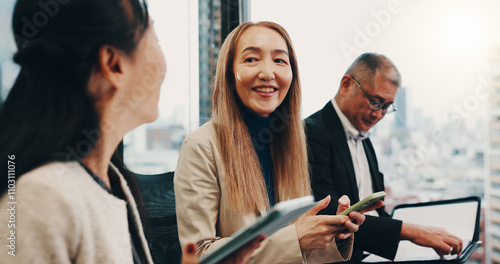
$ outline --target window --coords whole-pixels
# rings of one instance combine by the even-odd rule
[[[125,162],[129,169],[137,173],[148,174],[160,173],[175,170],[179,149],[185,136],[190,132],[207,121],[211,118],[212,98],[212,92],[211,87],[220,47],[225,37],[232,29],[238,25],[239,18],[240,2],[244,5],[246,1],[236,0],[199,0],[177,1],[149,0],[150,11],[155,23],[156,30],[166,56],[167,64],[167,73],[159,105],[160,116],[154,123],[141,126],[127,135],[124,140],[124,154]]]
[[[492,210],[492,215],[496,217],[500,217],[500,211],[498,210]]]
[[[159,117],[155,122],[138,127],[126,135],[124,139],[124,159],[128,168],[136,173],[151,174],[171,171],[175,169],[180,146],[187,133],[198,126],[198,9],[198,2],[193,0],[185,1],[174,1],[148,0],[150,14],[155,24],[155,28],[167,62],[167,73],[161,91],[159,105]]]
[[[12,35],[11,22],[13,9],[15,1],[13,0],[5,0],[0,2],[0,35],[3,36],[0,40],[0,105],[4,101],[18,74],[19,68],[12,60],[13,55],[17,50],[14,39]]]

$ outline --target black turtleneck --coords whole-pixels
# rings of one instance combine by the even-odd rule
[[[262,117],[252,112],[245,107],[241,106],[244,121],[249,131],[254,148],[258,156],[262,173],[265,180],[267,191],[269,198],[270,205],[273,206],[275,202],[274,182],[273,175],[273,168],[270,144],[273,139],[273,133],[270,127],[270,123],[273,117]]]

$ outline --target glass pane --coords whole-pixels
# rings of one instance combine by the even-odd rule
[[[124,157],[127,167],[137,173],[152,174],[175,170],[179,149],[182,142],[193,123],[198,124],[198,117],[191,115],[193,103],[193,99],[197,105],[197,97],[192,97],[193,89],[197,93],[197,82],[198,76],[197,67],[192,66],[191,61],[197,61],[198,51],[193,49],[198,42],[197,32],[191,30],[192,25],[198,26],[197,11],[193,13],[193,2],[196,8],[196,1],[176,1],[148,0],[151,17],[154,21],[155,28],[167,61],[167,73],[162,86],[159,104],[159,117],[155,122],[143,125],[128,133],[124,140]]]
[[[13,55],[17,50],[14,39],[12,35],[11,22],[13,9],[15,1],[13,0],[5,0],[0,2],[0,37],[0,60],[0,105],[4,101],[18,74],[19,68],[12,60]]]
[[[201,125],[208,121],[211,117],[212,97],[212,92],[211,88],[216,67],[216,63],[222,41],[221,36],[221,0],[199,0],[199,72],[199,124]]]
[[[124,153],[126,165],[134,172],[146,174],[152,174],[175,170],[179,149],[186,134],[207,121],[211,118],[212,96],[211,88],[221,41],[221,0],[203,0],[175,1],[149,0],[151,15],[155,21],[155,26],[167,60],[167,75],[163,85],[159,106],[160,116],[154,123],[141,126],[128,134],[124,140]]]

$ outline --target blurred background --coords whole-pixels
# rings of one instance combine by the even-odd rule
[[[322,108],[336,93],[342,76],[354,59],[365,51],[384,54],[392,60],[402,74],[403,82],[396,99],[396,112],[385,117],[372,131],[371,138],[377,152],[380,169],[384,173],[388,196],[386,202],[389,209],[398,204],[428,201],[476,195],[482,198],[482,247],[477,250],[467,263],[500,263],[500,15],[500,0],[354,0],[350,1],[308,0],[149,0],[150,11],[167,60],[167,74],[160,100],[160,117],[153,123],[142,126],[131,132],[124,140],[124,157],[128,167],[138,173],[151,174],[175,170],[179,150],[185,135],[209,119],[211,107],[211,86],[216,58],[221,44],[228,32],[240,22],[268,20],[279,23],[287,29],[296,48],[303,91],[302,114],[304,118]],[[4,100],[19,70],[11,60],[16,50],[11,30],[11,15],[15,0],[1,0],[0,5],[0,102]]]

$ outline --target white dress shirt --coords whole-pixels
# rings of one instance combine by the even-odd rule
[[[358,193],[360,200],[369,195],[373,193],[372,182],[369,166],[365,151],[361,140],[368,138],[370,132],[361,132],[356,129],[342,112],[336,102],[334,97],[331,101],[336,112],[339,117],[343,127],[346,134],[347,141],[353,163],[354,170],[358,189]],[[366,214],[373,215],[378,215],[377,211],[372,211]]]

